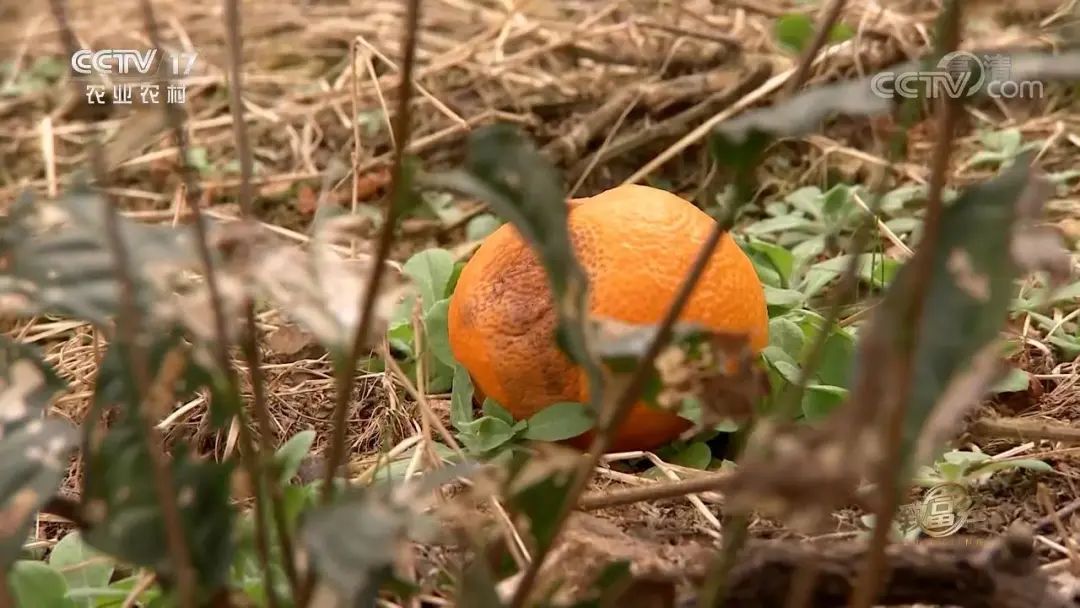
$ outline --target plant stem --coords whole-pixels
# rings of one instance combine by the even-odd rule
[[[328,503],[333,496],[333,480],[345,456],[346,429],[357,360],[365,344],[373,313],[376,299],[386,267],[402,202],[408,195],[409,184],[405,183],[404,158],[411,129],[411,100],[420,14],[420,0],[408,0],[403,45],[404,53],[397,109],[393,124],[395,146],[392,166],[390,199],[385,207],[382,225],[370,275],[361,297],[359,320],[346,357],[336,366],[337,392],[333,419],[333,431],[324,475],[323,500]]]
[[[749,517],[743,514],[739,514],[732,517],[725,522],[722,532],[723,547],[716,555],[709,567],[698,604],[701,608],[709,608],[723,601],[727,588],[727,579],[739,553],[748,538]],[[845,0],[833,0],[817,26],[815,36],[801,57],[799,63],[788,84],[787,95],[793,97],[809,78],[811,66],[827,39],[845,4]],[[746,429],[735,461],[740,460],[746,449],[759,447],[752,443],[752,429]],[[830,323],[822,327],[819,336],[820,345],[817,350],[823,350],[824,338],[831,327]],[[794,407],[781,408],[780,415],[785,419],[792,417],[786,410]],[[856,269],[857,256],[852,262],[850,272],[853,276]],[[809,373],[804,367],[802,374],[808,378]],[[795,404],[800,403],[797,396],[792,399]],[[839,298],[836,304],[837,316],[839,309]],[[743,177],[749,176],[750,167]],[[800,385],[804,385],[808,380],[800,381]]]
[[[256,525],[261,531],[259,537],[267,540],[270,533],[266,530],[265,497],[269,495],[278,540],[281,545],[284,568],[292,590],[294,603],[298,599],[299,585],[292,538],[285,515],[281,488],[271,473],[268,460],[273,449],[269,441],[273,434],[265,392],[265,379],[261,365],[254,300],[247,294],[242,304],[245,314],[245,327],[242,343],[252,389],[254,415],[259,431],[259,457],[257,462],[249,462],[248,471],[257,475],[254,481],[258,489],[255,508]],[[226,27],[228,35],[229,57],[230,103],[237,149],[240,163],[240,183],[238,201],[244,221],[255,224],[251,179],[253,171],[253,158],[244,116],[242,72],[242,38],[240,34],[240,14],[237,0],[225,0]],[[247,452],[255,452],[250,433],[245,431],[244,447]],[[268,569],[264,580],[269,598],[272,593],[272,581]]]
[[[789,96],[794,95],[808,79],[811,66],[818,53],[827,41],[846,3],[846,0],[832,0],[825,13],[821,18],[816,28],[815,35],[811,42],[805,50],[791,79],[787,91]]]
[[[925,296],[931,277],[940,230],[944,187],[947,182],[959,101],[947,96],[938,99],[937,142],[933,155],[923,236],[917,251],[910,262],[913,266],[911,289],[901,327],[907,330],[899,334],[898,346],[901,350],[896,373],[899,390],[890,404],[885,457],[878,473],[877,485],[881,493],[866,562],[855,587],[849,606],[853,608],[870,608],[876,598],[884,575],[885,553],[894,516],[899,504],[901,488],[897,481],[903,462],[901,447],[910,392],[918,334]],[[939,49],[943,54],[959,47],[961,2],[951,1],[946,4],[940,27]]]
[[[134,279],[131,273],[129,252],[120,229],[120,220],[115,201],[104,191],[107,173],[99,143],[95,137],[89,157],[95,177],[105,203],[104,221],[109,244],[114,261],[120,295],[120,313],[116,320],[117,345],[127,356],[140,403],[150,395],[150,374],[142,337],[142,320],[138,306]],[[165,452],[160,436],[143,408],[135,407],[133,413],[141,425],[149,459],[154,473],[154,489],[162,514],[166,543],[175,572],[179,603],[182,608],[195,608],[198,582],[187,543],[171,467]],[[68,20],[63,0],[50,0],[50,5],[69,57],[76,52],[78,44]]]
[[[596,467],[609,446],[614,434],[626,417],[644,385],[656,357],[671,338],[674,324],[684,309],[707,264],[720,241],[730,228],[735,216],[733,211],[715,224],[699,251],[665,315],[658,325],[656,334],[640,358],[623,391],[616,397],[612,398],[605,395],[600,424],[587,456],[576,470],[555,522],[551,541],[540,550],[524,572],[511,602],[511,608],[523,608],[545,559],[558,540],[568,519],[588,485]]]

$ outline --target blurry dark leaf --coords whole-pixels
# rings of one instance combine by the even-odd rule
[[[432,522],[423,515],[423,498],[445,483],[471,474],[476,468],[472,463],[459,463],[424,474],[420,479],[402,485],[380,482],[370,487],[352,489],[333,504],[319,507],[305,513],[301,527],[300,540],[312,560],[315,569],[340,595],[348,606],[358,605],[359,600],[369,598],[373,607],[375,595],[382,584],[392,578],[394,563],[402,545],[411,539],[418,540],[433,531]]]
[[[1047,192],[1044,181],[1032,174],[1027,162],[1018,162],[992,180],[969,187],[944,210],[921,317],[913,329],[906,316],[912,304],[913,264],[904,265],[893,280],[870,325],[861,332],[860,349],[875,345],[887,359],[870,358],[864,353],[856,357],[852,397],[856,402],[879,399],[884,392],[897,390],[893,359],[903,353],[905,340],[914,340],[913,365],[904,438],[904,454],[912,454],[912,448],[946,389],[976,362],[976,354],[992,345],[1007,318],[1016,279],[1024,270],[1015,255],[1015,245],[1038,219]],[[988,386],[970,386],[964,390],[972,394],[963,399],[954,398],[956,407],[969,407]],[[986,373],[971,377],[980,382],[993,377],[993,355],[985,358]]]
[[[314,226],[314,233],[310,244],[305,248],[289,244],[271,243],[257,243],[242,271],[247,288],[255,295],[264,298],[286,316],[300,325],[333,354],[342,354],[350,351],[360,317],[360,302],[365,298],[372,261],[368,258],[350,259],[334,245],[356,237],[357,215],[341,215],[328,218]],[[369,342],[386,334],[406,287],[393,272],[388,272],[378,293],[368,333],[362,340]]]
[[[137,417],[139,409],[151,406],[137,395],[126,358],[114,344],[106,353],[99,371],[93,406],[85,424],[91,450],[84,454],[84,485],[82,504],[91,526],[83,532],[85,541],[100,551],[132,564],[153,569],[166,578],[174,575],[165,539],[164,522],[155,490],[155,477],[149,453],[149,442]],[[233,462],[196,461],[185,444],[174,447],[170,463],[187,543],[203,589],[212,590],[224,583],[232,557],[232,531],[234,515],[230,502],[230,480]],[[184,374],[197,367],[178,368],[184,361],[176,357],[174,338],[156,341],[148,353],[149,367],[157,383],[170,388],[180,385],[180,393],[197,388],[188,384]],[[118,409],[118,418],[106,429],[99,429],[101,413],[112,406]]]
[[[94,550],[82,541],[79,531],[72,531],[65,535],[53,548],[49,556],[49,565],[60,572],[66,581],[70,590],[93,590],[107,587],[114,571],[114,564],[110,558]],[[87,597],[76,600],[76,605],[87,608],[94,608],[95,604],[93,597]]]
[[[66,581],[59,571],[45,563],[38,561],[21,560],[14,563],[8,575],[8,584],[16,603],[16,608],[78,608],[78,604],[67,598],[68,587]]]
[[[64,384],[49,367],[42,362],[34,349],[0,336],[0,447],[0,499],[0,571],[19,557],[31,524],[39,508],[54,495],[67,469],[69,452],[77,439],[75,431],[65,420],[44,417],[45,409],[53,395],[64,388]]]
[[[528,425],[523,435],[524,439],[543,441],[559,441],[575,437],[593,428],[594,420],[588,408],[584,404],[578,403],[566,402],[553,404],[544,408],[528,419]]]
[[[567,226],[569,207],[560,176],[553,165],[511,125],[499,124],[475,130],[470,136],[464,169],[423,177],[427,185],[456,191],[487,203],[494,212],[512,224],[536,252],[547,273],[558,317],[557,342],[572,360],[583,366],[589,380],[590,393],[595,399],[602,395],[603,376],[592,358],[586,303],[587,276],[575,257]]]
[[[894,102],[871,89],[871,78],[844,81],[807,90],[775,105],[748,111],[714,128],[714,139],[721,140],[728,146],[736,146],[744,142],[752,142],[755,148],[763,148],[766,143],[774,139],[804,135],[819,128],[822,121],[834,115],[872,116],[889,112]]]
[[[524,515],[529,521],[528,533],[536,547],[547,547],[552,540],[556,527],[559,512],[580,457],[577,451],[550,443],[536,444],[538,448],[531,453],[524,451],[512,454],[509,466],[509,480],[505,492],[508,507],[514,512]]]
[[[634,578],[631,569],[632,563],[627,560],[618,560],[606,565],[597,576],[589,590],[590,598],[572,604],[570,608],[607,608],[611,606],[623,604],[616,602],[631,585]]]
[[[100,325],[108,322],[117,312],[119,292],[114,270],[115,265],[104,227],[105,200],[81,185],[56,201],[34,201],[30,194],[24,194],[11,207],[9,215],[0,222],[0,250],[9,256],[6,271],[0,278],[0,294],[4,294],[5,303],[29,314],[50,314],[86,320]],[[152,302],[151,288],[162,285],[178,271],[192,268],[196,258],[189,231],[166,226],[141,224],[120,217],[121,231],[133,262],[130,270],[136,283],[136,298],[145,307]]]
[[[27,423],[40,419],[53,396],[66,388],[66,383],[44,362],[36,349],[28,345],[18,343],[5,336],[0,336],[0,401],[0,439],[7,437],[24,427]]]
[[[374,602],[359,604],[361,598],[373,598],[382,582],[390,575],[399,546],[407,539],[411,512],[392,503],[389,496],[377,490],[356,491],[331,505],[314,509],[304,515],[300,539],[311,558],[315,569],[339,593],[344,605],[374,605]]]
[[[658,328],[654,325],[642,325],[625,323],[609,319],[594,319],[597,329],[596,353],[606,366],[617,372],[624,373],[633,371],[644,352],[655,339]],[[704,328],[694,323],[678,322],[672,326],[672,336],[667,345],[685,349],[693,347],[701,343],[709,334]]]
[[[497,582],[490,569],[483,559],[473,559],[463,570],[460,583],[457,587],[457,605],[462,607],[489,608],[504,608],[505,604],[501,600],[496,588]]]

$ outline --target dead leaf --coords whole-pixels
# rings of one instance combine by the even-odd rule
[[[314,344],[313,338],[298,327],[293,325],[283,325],[266,337],[265,343],[275,355],[293,356],[308,347]]]
[[[357,177],[355,187],[356,195],[356,199],[360,201],[366,201],[375,197],[379,192],[390,184],[391,178],[389,170],[385,167],[381,167],[366,174]]]
[[[313,188],[305,184],[298,189],[296,203],[296,207],[299,212],[305,215],[313,215],[318,207],[318,197]]]

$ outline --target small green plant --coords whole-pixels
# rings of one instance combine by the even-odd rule
[[[945,453],[932,464],[920,467],[914,479],[915,484],[924,487],[931,487],[944,483],[956,483],[968,487],[975,487],[984,484],[997,472],[1022,469],[1040,472],[1052,472],[1053,468],[1045,462],[1037,459],[994,459],[991,455],[980,452],[953,450]]]

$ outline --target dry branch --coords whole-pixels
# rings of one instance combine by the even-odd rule
[[[1057,590],[1045,573],[1038,570],[1030,533],[1011,534],[988,555],[980,545],[959,542],[895,545],[887,548],[882,572],[883,584],[874,604],[887,606],[926,604],[957,606],[965,608],[1066,608],[1080,605]],[[725,606],[729,608],[783,608],[795,574],[804,563],[814,564],[818,582],[811,591],[809,607],[844,606],[855,585],[861,564],[868,558],[865,544],[848,543],[821,548],[785,543],[749,544],[731,573],[730,589]]]
[[[985,438],[1001,438],[1018,439],[1022,441],[1043,440],[1080,444],[1080,428],[1073,426],[1033,419],[1015,418],[983,418],[971,425],[969,431],[974,435]]]

